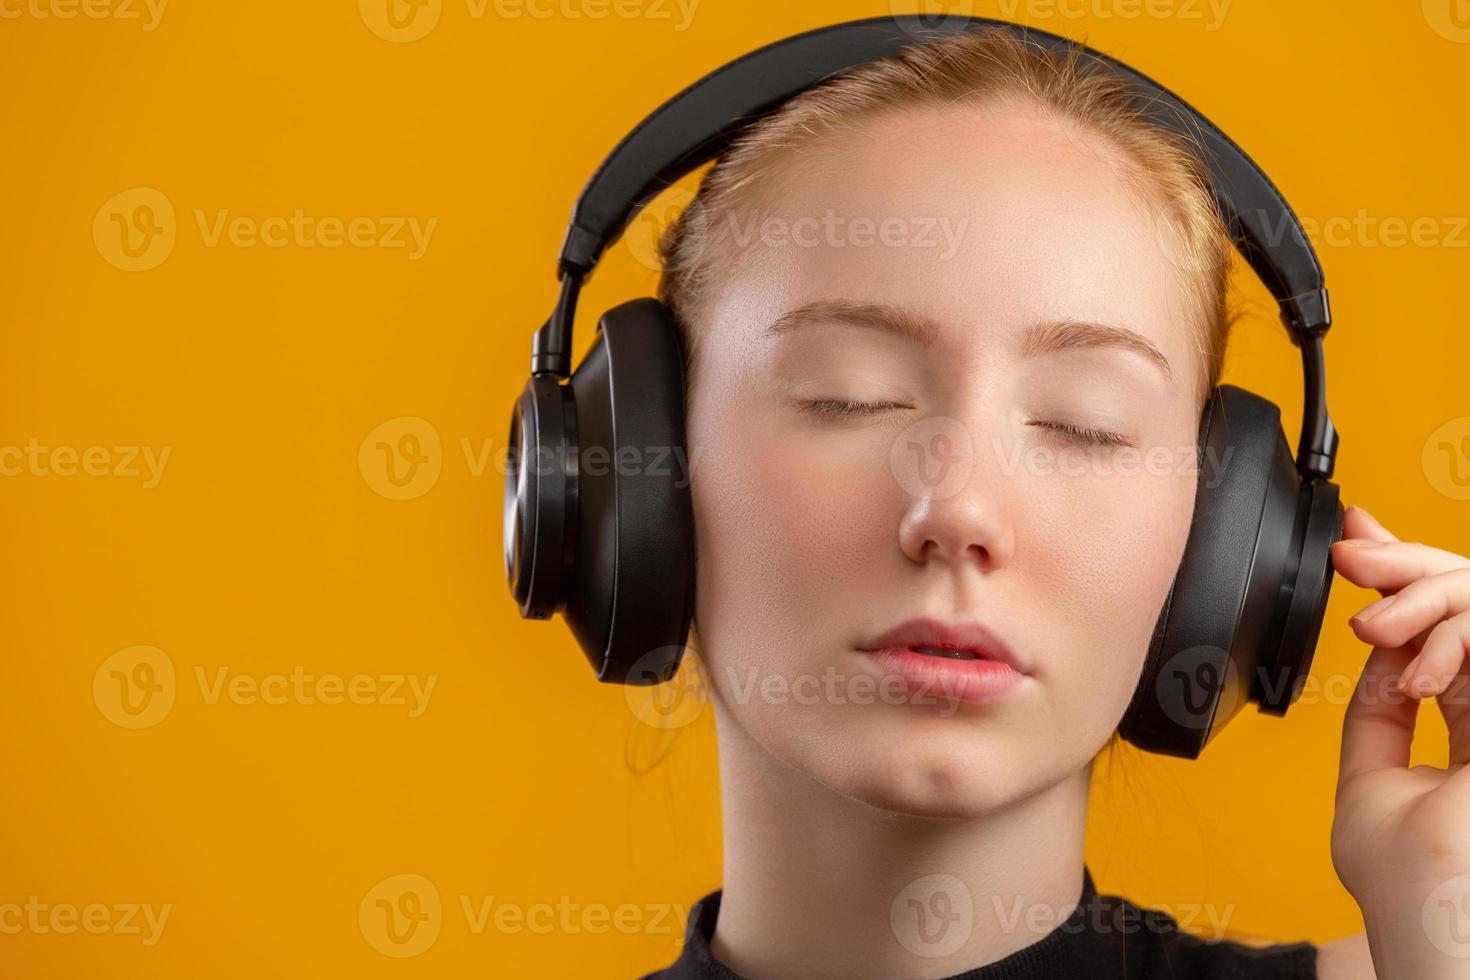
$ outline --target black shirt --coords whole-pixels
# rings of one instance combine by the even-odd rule
[[[1254,948],[1232,940],[1207,940],[1179,928],[1176,920],[1161,909],[1144,910],[1120,896],[1098,895],[1090,871],[1084,866],[1083,890],[1078,905],[1067,918],[1040,939],[992,963],[963,972],[947,980],[1053,980],[1076,977],[1091,980],[1299,980],[1316,977],[1317,946],[1305,941]],[[666,969],[646,976],[641,980],[744,980],[712,956],[710,947],[722,893],[717,889],[693,907],[686,928],[685,943],[678,959]]]

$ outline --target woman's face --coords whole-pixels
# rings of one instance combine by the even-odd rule
[[[735,724],[773,755],[841,794],[893,811],[940,816],[978,814],[1062,780],[1086,766],[1116,727],[1137,683],[1148,641],[1184,549],[1194,499],[1198,333],[1183,292],[1186,277],[1148,205],[1097,141],[1030,108],[958,106],[883,115],[845,137],[812,143],[764,185],[760,215],[710,215],[734,241],[702,333],[688,417],[698,549],[696,639],[720,704],[722,725]],[[986,702],[960,700],[942,684],[919,696],[887,674],[870,649],[877,636],[915,617],[985,624],[1011,648],[1026,672],[1006,695]],[[1098,430],[1127,445],[1093,445],[1057,426]],[[848,401],[878,405],[858,414],[832,414]]]

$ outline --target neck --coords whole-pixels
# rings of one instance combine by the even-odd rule
[[[995,961],[1042,938],[1074,908],[1082,889],[1084,835],[1090,767],[1007,806],[974,817],[941,819],[892,813],[838,794],[767,753],[731,718],[721,712],[717,719],[722,794],[724,859],[722,897],[710,952],[742,977],[846,977],[869,975],[942,978]],[[956,933],[943,932],[946,918],[958,927]]]

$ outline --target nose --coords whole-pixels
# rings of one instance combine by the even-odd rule
[[[979,570],[992,570],[1010,562],[1015,548],[1015,528],[1007,507],[1006,480],[997,467],[984,465],[984,453],[977,451],[981,440],[950,439],[947,445],[964,447],[963,458],[952,454],[947,461],[948,474],[943,481],[917,480],[906,473],[900,480],[907,503],[899,528],[900,547],[911,560],[921,563],[939,561],[958,565],[972,562]],[[913,465],[922,466],[922,461],[915,460]]]
[[[915,499],[905,512],[899,528],[900,545],[905,554],[917,563],[940,561],[954,564],[973,563],[981,570],[992,570],[1008,563],[1014,551],[1014,532],[1011,524],[998,512],[996,495],[966,491],[947,497],[925,496]]]

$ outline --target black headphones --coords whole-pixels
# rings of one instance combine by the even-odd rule
[[[908,45],[962,32],[997,28],[1054,51],[1079,50],[1100,70],[1117,72],[1139,95],[1140,109],[1149,120],[1201,145],[1233,242],[1277,300],[1292,343],[1301,350],[1304,379],[1303,422],[1295,458],[1287,445],[1275,403],[1231,384],[1212,389],[1199,429],[1200,479],[1186,550],[1160,614],[1140,681],[1118,730],[1125,739],[1146,750],[1193,759],[1247,699],[1280,716],[1298,696],[1311,664],[1333,576],[1329,546],[1341,537],[1344,514],[1332,476],[1338,440],[1326,407],[1323,340],[1331,319],[1321,266],[1295,214],[1266,175],[1211,121],[1145,75],[1084,45],[1034,28],[987,18],[909,15],[855,21],[803,33],[756,50],[710,73],[656,109],[622,140],[594,173],[574,207],[559,259],[560,302],[533,340],[530,378],[512,411],[504,504],[504,562],[522,617],[545,619],[560,610],[601,681],[650,685],[671,679],[680,661],[691,623],[695,590],[695,537],[686,451],[684,359],[672,313],[653,298],[634,299],[603,314],[596,339],[575,372],[570,371],[572,324],[579,289],[605,250],[660,191],[723,151],[747,124],[838,72],[895,54]]]

